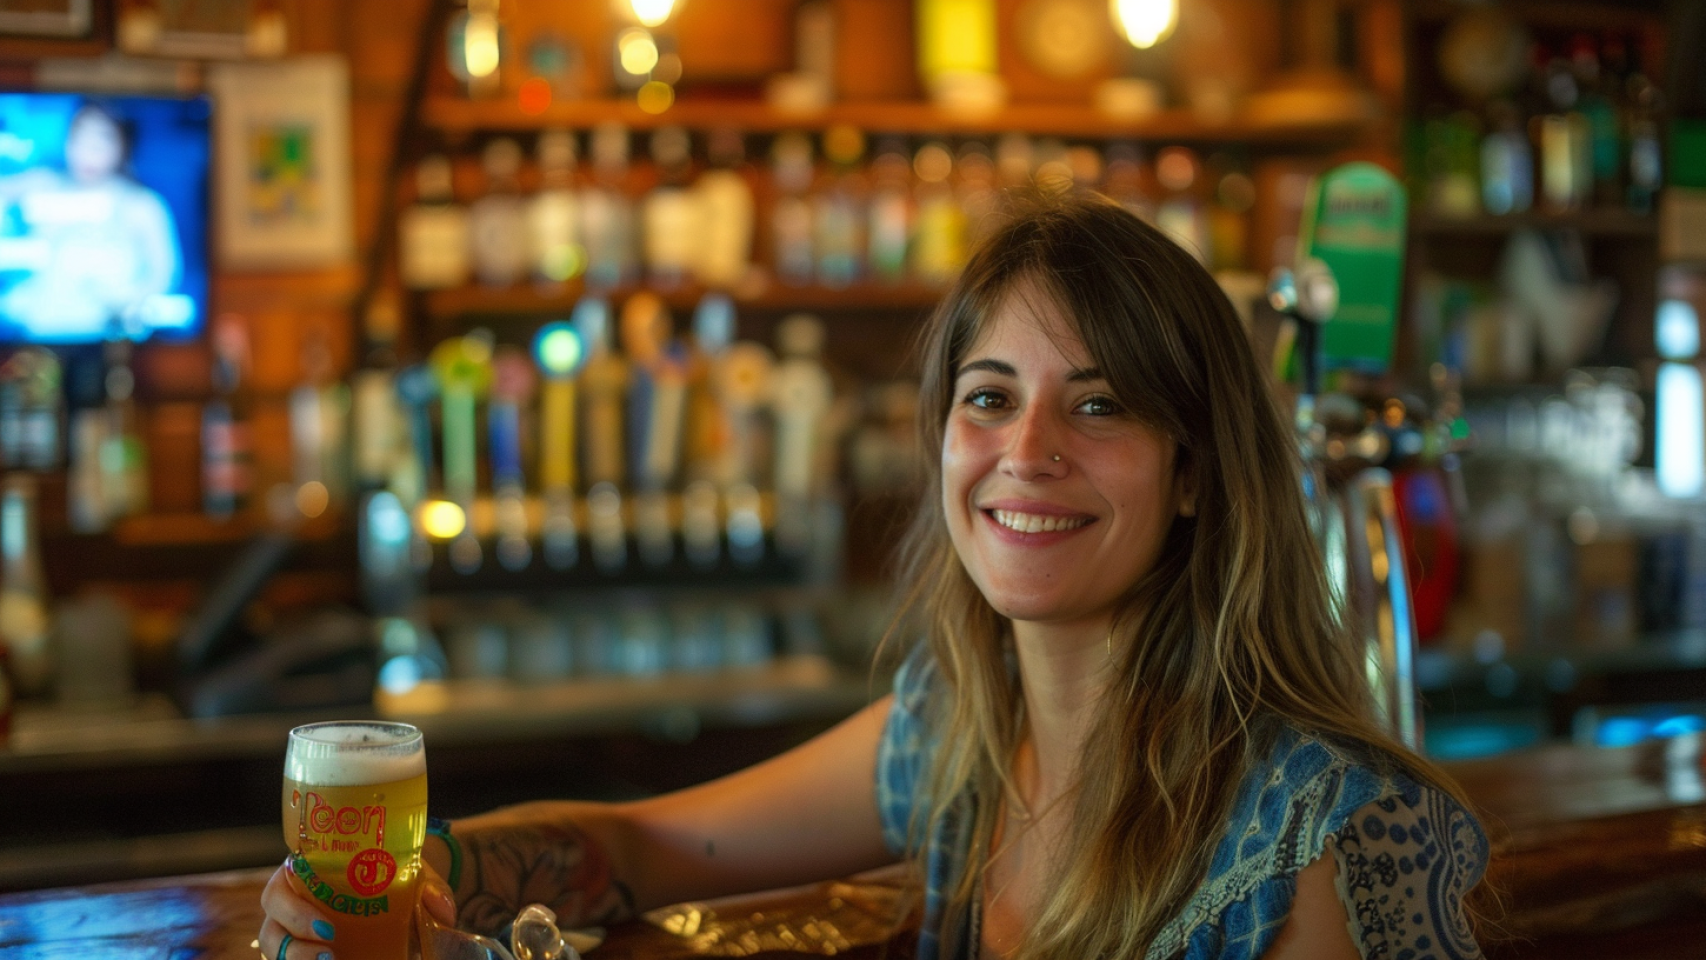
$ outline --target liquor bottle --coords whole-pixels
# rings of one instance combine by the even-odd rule
[[[996,164],[1001,188],[1006,191],[1019,191],[1031,186],[1036,165],[1035,146],[1030,136],[1018,131],[1010,131],[999,138],[996,147]]]
[[[1212,247],[1202,207],[1194,193],[1201,171],[1201,165],[1194,152],[1182,147],[1168,147],[1158,153],[1156,167],[1157,178],[1165,193],[1157,212],[1157,227],[1201,262],[1207,263]]]
[[[1500,216],[1525,212],[1532,207],[1534,196],[1534,157],[1532,143],[1524,127],[1517,105],[1507,99],[1490,104],[1487,111],[1489,129],[1481,144],[1481,193],[1482,207],[1487,213]]]
[[[5,648],[18,695],[31,696],[46,691],[51,675],[49,599],[41,559],[37,506],[37,480],[32,474],[20,473],[7,474],[0,497],[0,646]]]
[[[629,132],[620,124],[610,123],[598,126],[592,133],[591,150],[595,180],[581,195],[582,235],[587,254],[587,283],[591,289],[602,291],[632,281],[636,271],[635,234],[635,212],[625,189],[629,173]]]
[[[1630,74],[1624,84],[1626,106],[1628,151],[1627,167],[1628,181],[1624,204],[1632,213],[1651,214],[1663,184],[1663,147],[1661,137],[1661,116],[1664,104],[1662,91],[1642,71],[1638,62],[1632,62]]]
[[[445,497],[462,509],[464,520],[461,530],[452,540],[449,553],[452,569],[465,575],[477,572],[483,563],[483,552],[474,529],[473,514],[478,479],[477,404],[486,394],[492,382],[492,344],[489,332],[477,331],[466,336],[449,338],[434,348],[429,361],[436,380],[440,399],[443,458],[442,472]]]
[[[834,388],[820,360],[824,338],[823,322],[809,314],[796,314],[784,320],[777,330],[779,362],[772,375],[770,400],[776,432],[773,483],[776,501],[776,539],[779,551],[798,557],[809,550],[811,539],[811,501],[817,492],[814,474],[823,419],[829,412]]]
[[[997,40],[997,13],[995,0],[920,0],[915,4],[918,69],[926,89],[938,104],[951,109],[982,113],[999,106],[1005,100],[1005,88],[998,71]]]
[[[1607,89],[1607,80],[1593,38],[1583,33],[1572,41],[1571,66],[1578,88],[1578,110],[1586,122],[1591,174],[1591,200],[1594,204],[1616,206],[1624,196],[1622,134],[1615,104]]]
[[[495,551],[500,566],[509,571],[523,571],[531,562],[532,556],[526,507],[523,438],[528,435],[526,413],[537,383],[533,365],[525,351],[505,344],[494,351],[492,362],[491,400],[488,406],[488,436],[497,539]]]
[[[1210,157],[1206,166],[1213,193],[1207,214],[1207,222],[1212,266],[1215,271],[1240,271],[1248,269],[1248,260],[1250,217],[1256,201],[1255,185],[1243,157],[1229,153],[1220,153]]]
[[[55,469],[60,458],[63,397],[61,365],[55,353],[40,347],[26,346],[16,350],[0,369],[0,461],[6,468],[45,471]]]
[[[292,450],[293,478],[299,490],[298,504],[307,516],[317,516],[331,505],[345,503],[349,492],[348,426],[351,402],[348,389],[333,376],[331,356],[323,333],[314,330],[304,343],[302,364],[303,376],[288,398]]]
[[[108,422],[106,407],[105,362],[99,355],[81,353],[74,356],[67,370],[67,397],[70,409],[68,436],[67,499],[67,516],[70,529],[77,533],[95,533],[106,529],[112,516],[105,498],[105,485],[101,459]]]
[[[771,225],[776,274],[788,286],[803,286],[812,283],[816,267],[813,240],[812,206],[808,195],[814,179],[814,164],[810,139],[804,133],[790,132],[777,136],[772,146],[772,175],[777,194],[773,207]]]
[[[610,315],[608,309],[577,309],[574,319],[587,355],[580,379],[582,457],[587,481],[588,535],[596,567],[608,573],[620,572],[627,564],[626,525],[623,515],[624,446],[623,415],[630,374],[627,363],[611,349]]]
[[[726,290],[735,288],[746,278],[751,267],[755,214],[752,174],[745,161],[744,137],[737,131],[724,128],[710,133],[707,148],[710,169],[701,175],[695,186],[701,212],[702,244],[695,267],[699,281],[707,287]]]
[[[944,143],[932,141],[922,145],[914,155],[913,169],[917,176],[917,225],[911,253],[911,271],[921,281],[934,286],[944,286],[957,274],[966,257],[966,217],[957,200],[950,179],[954,169],[953,157]]]
[[[575,187],[576,151],[574,135],[567,130],[553,129],[540,134],[536,150],[541,176],[541,189],[529,200],[527,213],[531,239],[532,272],[536,283],[547,289],[553,289],[581,274],[585,267],[585,252],[580,240],[580,211]]]
[[[906,277],[911,245],[914,217],[910,186],[911,166],[904,140],[892,139],[881,142],[872,165],[873,187],[869,210],[867,265],[870,273],[883,282],[898,283]]]
[[[469,229],[466,211],[454,202],[452,167],[449,159],[440,153],[422,158],[415,168],[416,203],[401,214],[399,225],[399,267],[403,283],[411,289],[441,289],[457,287],[466,283],[469,275]]]
[[[660,182],[645,198],[643,204],[643,235],[647,277],[652,287],[665,290],[677,288],[685,281],[697,254],[704,246],[700,210],[688,185],[691,174],[691,142],[689,133],[680,126],[663,126],[653,132],[650,141],[652,159]]]
[[[824,154],[831,164],[827,183],[813,195],[814,250],[817,261],[817,279],[823,286],[836,289],[845,288],[857,280],[862,272],[865,187],[859,170],[864,151],[864,135],[853,126],[839,125],[829,129],[824,135]]]
[[[204,513],[219,519],[228,518],[245,508],[251,485],[251,456],[249,415],[245,382],[249,364],[248,334],[244,318],[234,314],[222,314],[215,321],[211,332],[213,397],[203,406],[201,429],[202,453],[202,496]]]
[[[591,324],[581,320],[574,322],[556,322],[543,326],[534,339],[534,354],[544,380],[541,390],[539,460],[540,484],[544,508],[541,543],[546,564],[555,571],[573,568],[579,559],[578,532],[574,509],[577,427],[576,378],[588,357],[581,331]],[[587,298],[577,304],[574,314],[578,319],[589,310],[608,313],[602,300]]]
[[[1587,118],[1578,109],[1580,92],[1576,77],[1563,57],[1553,57],[1544,66],[1544,87],[1547,98],[1547,112],[1540,117],[1541,191],[1549,209],[1556,211],[1574,211],[1584,207],[1592,193],[1592,151]]]
[[[628,388],[629,472],[635,492],[635,528],[641,559],[652,567],[666,566],[673,557],[673,538],[667,494],[679,471],[686,397],[686,359],[680,345],[673,341],[670,312],[658,296],[646,290],[633,296],[624,306],[621,322],[622,346],[631,366]]]
[[[1155,207],[1145,188],[1141,149],[1136,142],[1120,141],[1108,145],[1101,191],[1119,205],[1148,223],[1155,223]]]
[[[969,141],[961,146],[957,167],[959,175],[956,193],[966,224],[967,243],[973,249],[998,229],[1004,219],[998,187],[998,170],[988,147],[980,141]]]
[[[135,378],[130,365],[131,347],[128,341],[116,338],[107,341],[104,351],[107,365],[105,379],[106,403],[106,422],[100,456],[102,479],[102,499],[107,507],[109,520],[147,512],[149,501],[146,449],[139,432],[138,417],[134,396]]]
[[[361,367],[352,374],[350,388],[351,479],[356,491],[364,495],[393,484],[403,445],[402,431],[403,419],[397,394],[395,341],[399,320],[397,304],[390,296],[381,296],[371,302],[363,319],[365,351]]]
[[[488,192],[469,206],[468,230],[474,271],[480,282],[489,287],[504,288],[515,284],[531,273],[527,205],[519,190],[520,146],[508,137],[492,140],[483,151],[482,162]]]

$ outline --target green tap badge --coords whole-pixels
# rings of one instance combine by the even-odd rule
[[[1379,375],[1390,367],[1401,294],[1408,200],[1397,180],[1382,167],[1362,161],[1339,166],[1318,178],[1313,185],[1300,230],[1300,257],[1317,257],[1331,268],[1339,285],[1339,306],[1323,330],[1322,352],[1328,369],[1349,369]]]

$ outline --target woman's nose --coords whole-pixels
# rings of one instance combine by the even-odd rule
[[[1064,430],[1051,413],[1035,406],[1023,411],[1012,425],[1003,459],[1003,468],[1016,478],[1022,480],[1063,474],[1067,466],[1064,448]]]

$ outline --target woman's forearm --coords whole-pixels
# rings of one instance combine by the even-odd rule
[[[634,915],[634,900],[621,863],[621,821],[608,806],[584,803],[533,803],[455,821],[451,829],[461,857],[454,891],[460,927],[491,935],[504,929],[524,906],[539,902],[551,908],[565,927],[604,925],[627,919]],[[442,841],[431,837],[424,853],[430,866],[448,881],[451,864],[450,848]]]

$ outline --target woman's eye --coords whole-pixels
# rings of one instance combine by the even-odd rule
[[[968,393],[963,402],[971,406],[985,410],[991,410],[1002,409],[1006,404],[1006,398],[998,391],[986,388],[979,388]]]
[[[1122,409],[1118,403],[1110,397],[1102,396],[1094,396],[1083,401],[1078,409],[1093,416],[1111,416],[1120,413]]]

